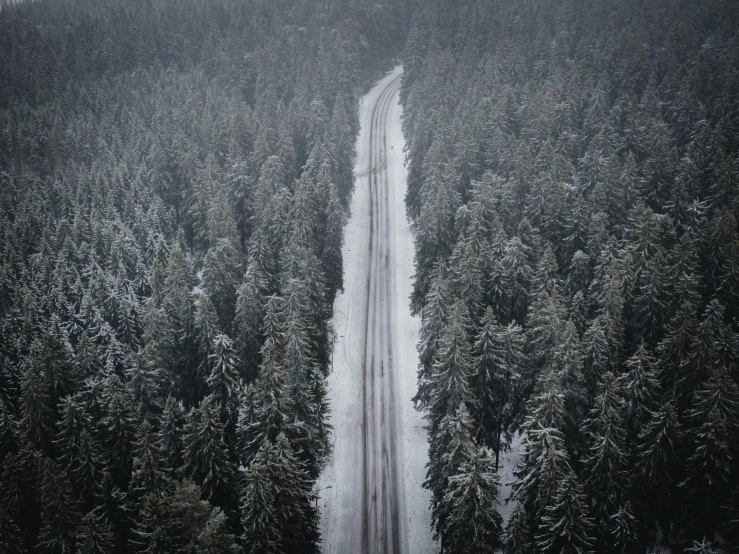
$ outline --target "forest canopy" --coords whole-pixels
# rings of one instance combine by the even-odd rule
[[[319,542],[313,485],[331,443],[325,383],[330,358],[332,301],[342,286],[342,231],[353,186],[354,145],[359,128],[357,104],[364,87],[383,73],[404,42],[409,12],[400,2],[188,0],[61,0],[24,3],[0,9],[0,508],[0,552],[107,553],[152,552],[316,552]]]
[[[713,552],[714,545],[739,545],[739,365],[739,234],[739,11],[736,3],[723,1],[626,2],[566,0],[465,2],[443,0],[417,4],[405,49],[402,94],[409,175],[406,203],[416,231],[415,279],[411,307],[422,316],[418,405],[427,411],[430,434],[429,480],[435,529],[446,552],[466,552],[459,535],[484,541],[478,551],[493,552],[502,541],[505,553],[630,553],[665,543],[694,552]],[[464,493],[473,475],[479,445],[496,455],[511,445],[521,449],[510,501],[518,503],[503,535],[497,521],[476,527],[463,518],[482,497]]]

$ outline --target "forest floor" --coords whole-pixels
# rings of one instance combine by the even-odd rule
[[[402,68],[398,66],[384,77],[363,97],[360,107],[361,132],[357,142],[356,183],[349,220],[345,229],[344,262],[344,292],[337,297],[333,325],[337,335],[328,387],[335,446],[317,485],[321,518],[322,550],[327,553],[430,553],[439,551],[432,538],[428,491],[420,487],[425,477],[428,444],[422,414],[414,409],[411,399],[416,393],[417,344],[420,320],[411,316],[409,305],[414,253],[413,236],[406,217],[404,199],[407,174],[404,164],[404,140],[401,128],[401,108],[398,98]]]

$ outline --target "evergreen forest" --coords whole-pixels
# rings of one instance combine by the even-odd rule
[[[279,0],[57,0],[19,3],[0,11],[0,552],[68,554],[189,553],[315,553],[319,545],[313,484],[332,441],[324,383],[330,365],[332,300],[342,287],[342,230],[353,185],[354,144],[358,130],[357,104],[364,87],[382,74],[403,46],[409,13],[403,3]]]
[[[670,545],[673,552],[717,552],[739,547],[739,49],[739,4],[725,1],[498,0],[474,2],[442,0],[417,4],[405,47],[402,95],[409,175],[405,202],[417,234],[412,308],[422,319],[416,404],[425,410],[430,434],[430,461],[425,485],[431,491],[434,528],[445,552],[502,552],[509,554],[645,553]],[[498,455],[514,444],[521,454],[508,502],[515,504],[506,527],[492,512],[500,482],[495,470]]]
[[[344,289],[344,226],[351,213],[361,96],[394,65],[404,65],[399,92],[408,176],[404,207],[416,241],[410,310],[419,319],[418,367],[397,367],[398,372],[417,372],[417,395],[403,399],[425,414],[429,458],[422,481],[430,502],[429,531],[444,554],[739,554],[739,2],[725,0],[29,0],[0,7],[0,554],[318,554],[321,550],[318,478],[332,450],[331,404],[327,384],[332,365],[334,301]],[[505,482],[504,461],[516,462]]]

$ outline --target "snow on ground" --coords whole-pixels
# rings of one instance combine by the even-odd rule
[[[515,501],[510,499],[512,485],[515,480],[514,471],[521,460],[522,456],[521,448],[522,438],[522,434],[518,433],[513,437],[509,450],[501,452],[499,468],[499,474],[501,485],[499,496],[500,503],[499,510],[504,520],[504,524],[507,524],[509,518],[515,506]]]
[[[388,170],[391,181],[395,181],[393,206],[397,256],[395,260],[395,304],[398,308],[395,313],[396,320],[394,327],[399,334],[397,367],[400,373],[398,382],[402,408],[401,413],[403,444],[403,474],[405,485],[405,502],[410,553],[437,552],[437,548],[432,540],[430,507],[431,493],[421,486],[425,478],[428,459],[428,441],[422,414],[415,409],[411,400],[417,393],[417,379],[418,357],[416,348],[419,338],[420,318],[411,316],[409,300],[412,291],[413,261],[415,252],[414,239],[406,217],[404,200],[407,178],[407,172],[404,162],[404,139],[401,127],[401,110],[397,94],[387,132],[388,154]]]
[[[367,242],[369,234],[369,180],[366,176],[369,157],[368,131],[374,108],[383,90],[403,71],[397,66],[363,97],[360,107],[361,130],[357,145],[356,186],[351,205],[351,216],[345,229],[344,260],[344,292],[337,297],[333,322],[337,337],[333,357],[333,369],[327,384],[332,413],[331,422],[334,427],[334,450],[317,482],[323,552],[340,554],[360,552],[362,547],[356,536],[361,535],[363,458],[362,453],[362,360],[364,344],[365,291],[368,268]],[[407,174],[404,164],[401,110],[396,92],[391,103],[387,121],[387,172],[390,189],[388,230],[393,252],[390,262],[393,279],[394,326],[397,337],[394,355],[398,398],[401,405],[400,418],[401,444],[396,444],[401,458],[402,518],[401,525],[405,532],[403,550],[415,554],[433,553],[438,551],[431,537],[429,493],[420,486],[425,477],[428,444],[421,414],[414,409],[411,399],[416,394],[417,344],[420,321],[410,315],[409,302],[414,251],[413,238],[405,213],[404,197]]]

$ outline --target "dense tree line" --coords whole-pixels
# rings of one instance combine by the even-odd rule
[[[714,552],[718,545],[739,545],[739,151],[739,9],[730,1],[619,2],[570,0],[469,2],[436,0],[418,5],[406,43],[402,92],[409,177],[406,204],[417,235],[412,309],[422,315],[418,405],[427,412],[431,440],[427,486],[432,492],[433,525],[446,552],[493,552],[502,545],[505,553],[633,553],[667,543],[690,552]],[[514,509],[504,532],[497,508],[497,456],[520,432],[522,457],[513,486]]]
[[[342,229],[352,188],[359,95],[403,46],[408,10],[404,2],[308,2],[289,0],[67,0],[31,2],[1,9],[0,18],[0,551],[96,554],[193,552],[316,553],[319,542],[313,485],[330,445],[325,382],[330,356],[332,303],[342,284]]]

